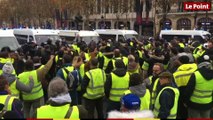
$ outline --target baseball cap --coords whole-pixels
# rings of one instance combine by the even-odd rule
[[[172,78],[173,75],[169,72],[164,72],[160,74],[159,77],[162,78],[160,77]]]
[[[125,106],[124,107],[130,110],[135,110],[140,109],[140,105],[141,103],[140,99],[137,95],[133,94],[128,94],[124,96],[121,98],[121,104]]]

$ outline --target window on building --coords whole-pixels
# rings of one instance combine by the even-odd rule
[[[177,23],[177,29],[180,30],[184,29],[185,30],[190,30],[191,28],[191,21],[187,18],[182,18],[178,20]]]
[[[213,33],[213,19],[209,18],[201,18],[200,20],[199,18],[197,25],[199,30],[200,29],[205,30],[211,32],[209,33]]]

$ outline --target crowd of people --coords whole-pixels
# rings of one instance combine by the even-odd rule
[[[162,118],[173,119],[177,118],[181,119],[190,118],[210,118],[213,105],[213,39],[209,39],[205,41],[208,45],[206,46],[198,41],[180,39],[175,37],[170,41],[166,41],[152,38],[147,40],[133,39],[128,39],[126,42],[122,43],[111,40],[102,40],[97,43],[92,41],[88,45],[83,41],[75,41],[71,44],[67,44],[66,41],[58,41],[54,43],[50,40],[45,44],[44,42],[39,46],[34,43],[28,43],[16,51],[11,51],[8,46],[1,49],[0,56],[0,117],[5,118],[101,118]]]

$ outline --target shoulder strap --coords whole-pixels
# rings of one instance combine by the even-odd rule
[[[66,119],[70,118],[73,108],[74,107],[69,106],[69,108],[65,116],[65,118],[68,118]]]

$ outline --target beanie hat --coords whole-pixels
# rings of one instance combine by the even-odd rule
[[[130,110],[136,110],[140,109],[140,105],[141,103],[140,99],[137,95],[133,94],[128,94],[124,96],[121,98],[121,104],[125,106],[124,107]]]
[[[12,64],[13,63],[8,62],[6,63],[5,63],[2,69],[3,73],[12,74],[14,70],[14,68]]]

